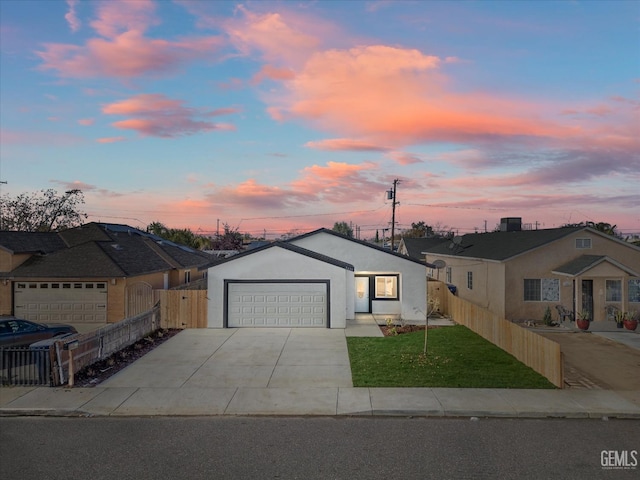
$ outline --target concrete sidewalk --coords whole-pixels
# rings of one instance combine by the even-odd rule
[[[547,417],[594,418],[608,417],[640,418],[640,392],[618,392],[603,390],[544,390],[421,388],[353,388],[346,342],[346,336],[382,336],[373,316],[360,316],[343,330],[279,328],[275,329],[219,329],[185,330],[98,386],[90,388],[0,387],[0,415],[143,416],[166,415],[348,415],[369,416],[378,415],[542,418]]]

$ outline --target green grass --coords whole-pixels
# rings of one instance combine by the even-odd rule
[[[402,334],[397,336],[377,338],[361,337],[348,337],[347,342],[349,353],[354,387],[450,387],[473,388],[555,388],[546,378],[520,362],[514,357],[463,326],[459,325],[428,330],[428,354],[426,358],[422,355],[424,343],[424,331]]]

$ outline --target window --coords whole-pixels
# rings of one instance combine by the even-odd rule
[[[190,277],[191,272],[188,270],[184,272],[184,283],[190,283]]]
[[[524,279],[524,296],[523,294],[524,301],[558,302],[560,299],[560,284],[558,279],[542,278],[544,279]]]
[[[467,286],[469,290],[472,290],[473,288],[473,272],[467,272]]]
[[[628,292],[629,302],[636,303],[640,303],[640,279],[630,279],[628,282]]]
[[[448,283],[452,283],[452,271],[451,267],[446,267],[446,282]]]
[[[398,299],[398,278],[397,274],[392,276],[375,276],[375,297],[378,299]]]
[[[622,280],[605,280],[606,298],[606,302],[622,302]]]
[[[576,249],[591,249],[591,239],[589,238],[577,238],[575,241],[575,245]]]

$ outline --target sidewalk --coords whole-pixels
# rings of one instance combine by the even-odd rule
[[[493,417],[538,418],[550,417],[589,418],[615,417],[640,419],[640,391],[620,391],[579,389],[545,390],[430,388],[352,388],[345,336],[382,336],[371,314],[350,322],[345,330],[311,329],[225,329],[185,330],[98,386],[89,388],[0,387],[0,416],[30,415],[97,416],[166,416],[170,415],[201,416],[217,415],[356,416],[392,415],[440,417]]]

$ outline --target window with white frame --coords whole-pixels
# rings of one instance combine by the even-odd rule
[[[524,296],[523,294],[524,301],[558,302],[560,299],[560,284],[558,279],[543,278],[541,279],[524,279]]]
[[[470,291],[471,290],[473,289],[473,272],[469,271],[468,273],[467,271],[467,287]]]
[[[375,276],[375,299],[398,299],[398,275],[389,275],[387,276]]]
[[[452,283],[452,268],[450,267],[446,267],[446,282],[448,283]]]
[[[608,302],[622,302],[622,280],[605,280],[606,300]]]
[[[578,249],[591,249],[592,247],[592,243],[590,238],[576,238],[575,243],[575,248]]]
[[[185,284],[190,283],[190,280],[191,274],[190,270],[186,270],[184,273],[184,282]]]
[[[628,294],[629,302],[636,303],[640,303],[640,279],[630,279],[628,282]]]

